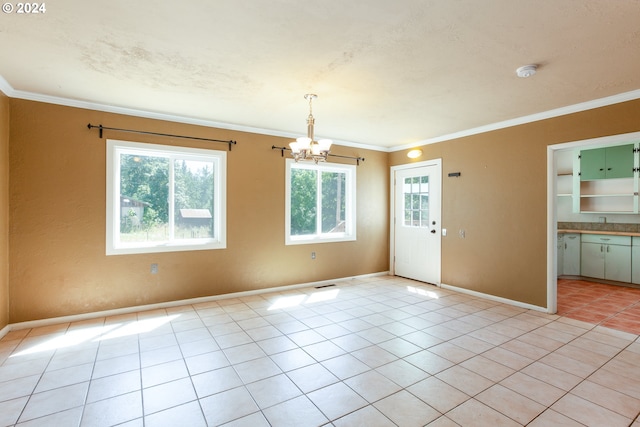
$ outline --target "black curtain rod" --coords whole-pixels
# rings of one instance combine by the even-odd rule
[[[342,158],[356,160],[357,166],[359,166],[361,161],[364,162],[366,158],[360,157],[346,156],[334,154],[329,153],[328,156]],[[284,151],[291,151],[290,148],[284,147],[280,147],[273,145],[271,150],[277,149],[281,151],[281,156],[284,157]]]
[[[229,151],[231,151],[233,145],[237,144],[237,142],[233,140],[222,140],[207,138],[186,136],[182,135],[177,135],[145,131],[134,130],[117,128],[107,127],[101,125],[93,125],[89,123],[87,127],[90,129],[96,128],[99,129],[99,138],[103,138],[103,131],[106,130],[142,134],[169,137],[197,140],[212,142],[217,142],[224,143],[228,144]]]

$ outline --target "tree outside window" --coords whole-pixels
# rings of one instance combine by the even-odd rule
[[[224,248],[224,189],[226,152],[115,141],[109,141],[108,202],[108,254],[204,249]]]
[[[305,163],[297,163],[287,160],[287,224],[286,243],[293,244],[327,241],[355,240],[355,166],[349,165],[336,165]]]

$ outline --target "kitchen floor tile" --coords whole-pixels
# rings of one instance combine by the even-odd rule
[[[184,378],[182,379],[142,389],[143,399],[143,407],[145,415],[151,414],[157,412],[192,401],[196,400],[196,394],[190,378]]]
[[[135,392],[126,394],[99,401],[85,405],[85,409],[82,418],[81,427],[88,426],[94,427],[111,426],[121,424],[128,421],[140,418],[143,416],[141,392],[137,391]]]
[[[102,400],[124,394],[130,393],[141,389],[141,383],[140,372],[136,370],[101,378],[95,379],[90,383],[87,399],[87,403],[91,403],[97,401]]]
[[[307,396],[300,396],[296,398],[268,408],[263,411],[264,415],[272,426],[291,427],[315,427],[324,425],[329,421],[316,406],[311,402]]]
[[[581,398],[572,394],[568,394],[563,397],[550,408],[586,425],[616,427],[626,427],[630,425],[633,420],[625,417],[612,411]]]
[[[474,396],[484,390],[490,387],[493,383],[493,382],[461,366],[457,365],[435,375],[435,377],[454,387],[470,396]]]
[[[65,410],[81,406],[85,403],[85,397],[89,386],[89,382],[77,384],[47,391],[33,394],[28,401],[20,417],[19,422],[41,417]]]
[[[220,425],[259,411],[259,409],[248,390],[243,387],[238,387],[233,389],[200,399],[201,407],[208,425]]]
[[[320,364],[315,364],[287,372],[288,377],[305,393],[308,393],[335,383],[339,382],[339,379],[323,366]]]
[[[371,427],[393,427],[397,425],[387,418],[373,406],[369,405],[343,417],[333,421],[333,426],[338,427],[364,426]]]
[[[493,409],[474,399],[470,399],[447,413],[446,416],[461,426],[477,426],[506,427],[517,427],[522,425]]]
[[[210,371],[197,375],[191,377],[194,387],[198,397],[201,398],[227,390],[243,385],[242,381],[236,372],[231,366],[219,369]]]
[[[180,425],[192,427],[207,427],[207,424],[199,404],[196,400],[182,405],[173,407],[169,409],[144,416],[144,425],[147,427],[171,427]]]
[[[382,374],[397,384],[404,388],[416,383],[429,376],[426,372],[409,363],[402,359],[400,359],[376,368],[376,371]]]
[[[522,395],[547,407],[551,405],[566,393],[564,390],[553,386],[543,381],[520,372],[517,372],[500,382],[500,384]]]
[[[435,377],[430,377],[407,388],[409,392],[440,412],[444,414],[464,402],[470,398],[468,395],[451,386],[443,381]]]
[[[478,394],[475,399],[505,415],[523,425],[526,425],[546,409],[546,407],[524,396],[498,384],[497,384]]]
[[[402,391],[383,399],[373,404],[374,407],[397,425],[410,427],[417,426],[424,426],[442,415],[436,410],[407,391],[403,390]]]
[[[381,374],[375,371],[369,371],[350,378],[343,382],[369,402],[372,403],[397,392],[403,388],[398,385]]]
[[[339,382],[307,394],[307,396],[324,414],[328,419],[333,420],[343,416],[367,405],[367,401],[342,382]]]

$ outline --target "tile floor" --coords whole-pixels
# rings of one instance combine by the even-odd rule
[[[6,426],[242,426],[475,426],[640,426],[640,341],[636,335],[573,319],[526,310],[395,277],[384,276],[340,282],[338,286],[319,289],[310,288],[231,299],[11,332],[0,341],[0,426]]]
[[[558,279],[558,314],[566,317],[591,323],[640,335],[640,289],[578,280]]]

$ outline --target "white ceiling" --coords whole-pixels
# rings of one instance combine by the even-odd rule
[[[640,1],[636,0],[317,0],[195,0],[182,2],[162,0],[57,0],[46,4],[46,12],[37,15],[3,14],[0,18],[0,70],[9,96],[25,98],[43,97],[63,103],[87,103],[169,115],[179,120],[201,121],[235,129],[248,129],[275,135],[305,135],[308,106],[302,95],[311,92],[319,94],[314,106],[316,136],[388,150],[427,142],[480,127],[617,95],[614,100],[640,98]],[[540,65],[536,76],[524,80],[515,76],[516,67],[532,63]]]

